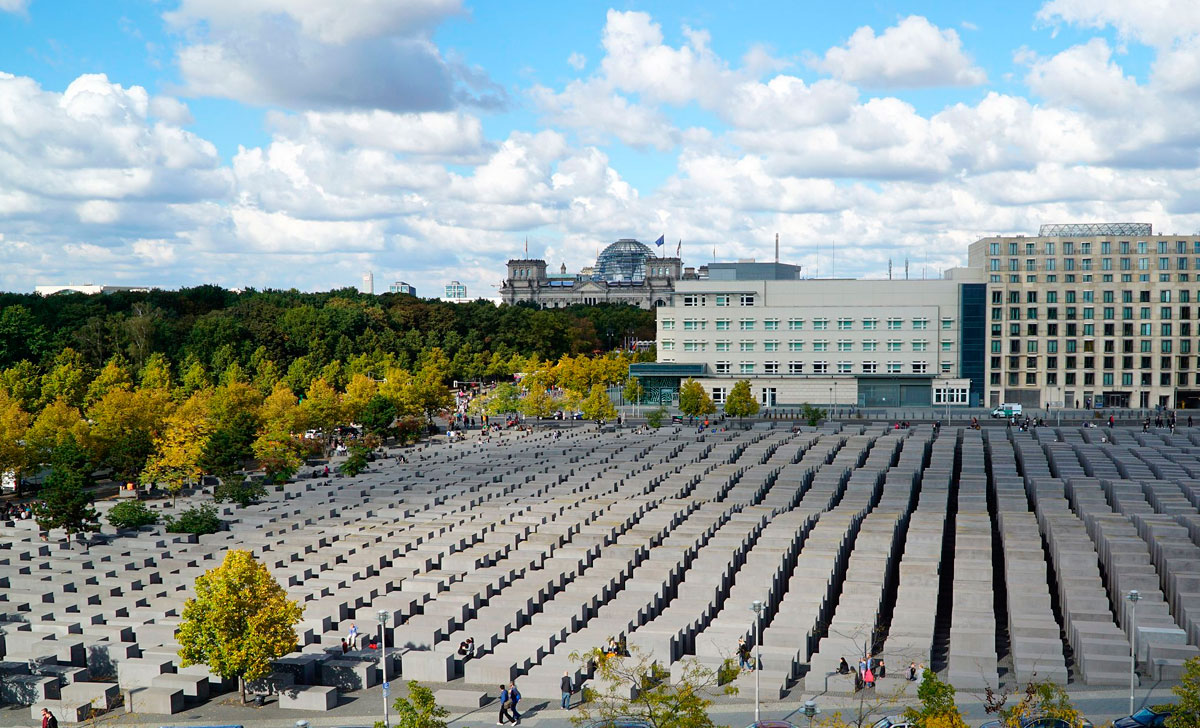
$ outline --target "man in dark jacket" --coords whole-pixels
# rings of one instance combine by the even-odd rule
[[[572,681],[569,675],[569,671],[564,671],[561,681],[561,686],[562,696],[561,707],[565,710],[570,708],[570,703],[573,691],[573,686]]]
[[[509,710],[509,693],[506,686],[500,684],[499,709],[499,713],[497,725],[504,725],[506,721],[512,719]]]

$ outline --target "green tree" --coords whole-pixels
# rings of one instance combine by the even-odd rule
[[[748,380],[739,380],[733,386],[724,404],[724,411],[727,415],[739,418],[756,414],[759,410],[759,402],[753,398]]]
[[[666,414],[666,410],[660,407],[647,413],[647,424],[651,427],[656,429],[660,427]]]
[[[221,528],[222,523],[215,507],[209,504],[201,504],[183,510],[177,517],[167,516],[165,524],[165,530],[170,533],[187,533],[197,535],[206,535],[218,532]]]
[[[136,529],[146,525],[153,525],[159,521],[159,517],[142,502],[135,500],[125,500],[114,505],[106,514],[106,518],[113,527],[119,529]]]
[[[551,416],[556,408],[556,402],[548,393],[545,387],[535,382],[519,401],[520,412],[527,417],[545,418]]]
[[[1166,728],[1193,728],[1200,725],[1200,657],[1192,657],[1184,663],[1184,672],[1178,685],[1172,687],[1172,692],[1178,700],[1173,709],[1172,715],[1165,721]]]
[[[261,481],[250,481],[244,475],[236,474],[228,474],[220,478],[219,483],[214,490],[214,501],[218,502],[227,501],[233,502],[244,508],[258,501],[266,495],[266,490]]]
[[[99,514],[92,505],[92,498],[86,488],[91,485],[91,468],[86,452],[70,437],[54,450],[51,462],[51,471],[39,493],[41,501],[34,506],[34,517],[40,529],[47,531],[62,527],[66,532],[68,545],[75,534],[99,531]]]
[[[690,377],[681,384],[679,406],[682,413],[689,416],[699,417],[717,412],[716,405],[700,383]]]
[[[266,429],[254,442],[252,446],[255,457],[265,472],[267,479],[273,482],[289,478],[297,472],[302,464],[297,441],[287,432],[276,429]]]
[[[348,455],[339,468],[342,473],[349,477],[354,477],[363,471],[367,466],[368,460],[367,456],[368,452],[367,448],[361,445],[350,446]]]
[[[451,715],[447,709],[437,704],[432,690],[421,685],[413,679],[408,684],[408,697],[396,697],[392,707],[397,715],[393,725],[397,728],[446,728],[445,718]],[[373,728],[382,728],[385,724],[381,721],[377,721]]]
[[[486,399],[486,410],[489,415],[503,415],[518,412],[520,407],[520,397],[517,387],[511,383],[503,383],[495,387]]]
[[[197,482],[203,473],[200,465],[204,450],[212,430],[209,398],[198,392],[184,402],[165,422],[163,431],[154,441],[154,451],[141,475],[142,483],[149,486],[159,483],[164,485],[174,499],[185,486]]]
[[[111,391],[118,389],[128,389],[132,387],[132,378],[124,362],[123,358],[118,355],[110,359],[88,386],[85,400],[89,407]]]
[[[613,419],[617,416],[617,412],[604,385],[598,383],[593,385],[588,396],[582,403],[581,408],[585,418],[597,421]]]
[[[362,412],[360,419],[361,423],[368,433],[377,435],[385,438],[390,432],[397,413],[395,405],[386,397],[376,392],[368,401]]]
[[[804,403],[803,406],[801,416],[809,426],[817,426],[821,420],[825,418],[827,414],[826,410],[813,406],[808,403]]]
[[[904,716],[919,728],[966,728],[965,722],[955,702],[955,688],[951,685],[941,681],[933,671],[927,668],[922,673],[922,681],[918,689],[919,708],[906,708]]]
[[[204,444],[198,464],[202,472],[221,476],[225,476],[241,468],[245,462],[254,456],[253,444],[257,434],[257,419],[251,412],[240,412],[229,422],[217,428]]]
[[[0,388],[0,474],[9,470],[19,472],[25,467],[28,459],[25,440],[31,421],[29,414],[24,411],[19,401]]]
[[[595,676],[590,686],[583,689],[583,700],[571,721],[576,727],[599,722],[606,723],[622,718],[633,718],[643,721],[653,728],[715,728],[715,724],[707,711],[719,694],[734,695],[738,689],[727,683],[738,670],[728,658],[718,670],[713,670],[692,659],[685,659],[675,679],[649,655],[632,646],[628,656],[607,656],[600,648],[581,654],[573,654],[571,658],[585,666],[595,664]]]
[[[622,391],[622,395],[624,399],[632,404],[640,404],[645,396],[645,392],[639,377],[629,377]]]
[[[1003,707],[1006,696],[1002,697],[997,701],[991,698],[986,709],[999,714],[1001,725],[1005,728],[1019,728],[1027,720],[1037,718],[1055,718],[1064,721],[1073,728],[1083,728],[1083,717],[1072,703],[1070,697],[1062,686],[1051,682],[1029,682],[1020,700],[1010,707]]]
[[[145,363],[140,372],[140,387],[169,391],[172,386],[172,379],[170,362],[162,352],[155,352],[145,359]]]
[[[343,413],[341,403],[341,397],[333,387],[323,377],[313,380],[307,391],[305,399],[299,405],[302,418],[308,426],[322,430],[326,442],[332,438],[334,429],[343,422]]]
[[[427,422],[432,422],[434,416],[450,407],[453,403],[453,395],[445,382],[445,376],[442,369],[433,363],[421,369],[412,379],[409,386],[410,393],[408,398],[415,408],[425,416]]]
[[[65,348],[56,356],[49,370],[41,377],[41,403],[46,404],[62,399],[70,406],[79,408],[83,403],[88,381],[88,370],[82,356],[71,348]]]
[[[271,672],[271,662],[297,649],[297,639],[294,627],[301,619],[303,608],[296,602],[288,599],[286,593],[264,565],[258,562],[248,550],[230,550],[221,565],[208,571],[197,579],[195,586],[196,596],[185,603],[178,635],[183,666],[204,664],[213,672],[227,679],[238,678],[244,703],[246,682],[264,677]]]

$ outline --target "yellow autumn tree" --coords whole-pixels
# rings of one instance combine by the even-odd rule
[[[90,427],[78,410],[62,399],[57,399],[42,409],[35,419],[26,434],[27,451],[30,464],[49,463],[51,455],[58,446],[68,440],[72,440],[77,443],[87,441]]]
[[[287,433],[295,432],[302,428],[298,427],[300,415],[298,409],[297,398],[287,383],[283,381],[278,381],[271,392],[262,403],[261,416],[266,428],[270,430],[281,430]]]
[[[9,470],[19,472],[23,469],[27,461],[27,457],[24,442],[31,420],[30,415],[24,411],[19,401],[11,396],[4,390],[0,388],[0,474]]]
[[[271,662],[297,649],[295,627],[304,612],[302,606],[290,599],[268,569],[246,550],[232,550],[227,553],[221,566],[210,570],[195,580],[195,597],[186,601],[177,637],[183,666],[202,664],[226,679],[238,678],[244,703],[246,682],[262,678],[271,672]]]
[[[162,483],[174,498],[186,484],[197,482],[202,474],[201,461],[205,446],[214,428],[212,421],[210,395],[206,392],[198,392],[187,399],[165,420],[163,432],[154,439],[154,452],[147,462],[141,478],[144,485]]]
[[[347,386],[342,402],[345,417],[348,422],[361,422],[363,413],[368,403],[379,391],[379,387],[377,383],[364,373],[357,373],[352,376]]]

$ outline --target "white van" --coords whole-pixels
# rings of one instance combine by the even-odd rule
[[[1002,418],[1021,417],[1023,413],[1022,405],[1018,403],[1002,403],[996,408],[992,410],[991,415],[994,418]]]

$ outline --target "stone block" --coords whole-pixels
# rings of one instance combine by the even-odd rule
[[[182,711],[184,707],[184,697],[183,690],[178,688],[156,687],[138,687],[127,691],[126,696],[126,712],[138,714],[174,714]]]
[[[284,709],[305,710],[322,712],[330,710],[338,705],[338,691],[337,687],[317,686],[290,686],[279,693],[279,708]]]

